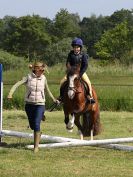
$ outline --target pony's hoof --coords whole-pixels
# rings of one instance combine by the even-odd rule
[[[74,125],[73,123],[69,122],[66,127],[68,128],[66,129],[73,129]]]
[[[84,140],[84,139],[83,135],[80,135],[80,140]]]
[[[73,132],[73,127],[70,128],[66,126],[67,131],[69,132]]]
[[[73,132],[73,128],[72,130],[67,129],[68,132],[71,133]]]

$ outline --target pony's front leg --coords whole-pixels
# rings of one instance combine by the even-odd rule
[[[82,132],[80,131],[82,130],[78,130],[78,134],[80,135],[80,140],[84,140],[84,137]]]
[[[69,118],[69,122],[67,123],[66,127],[69,132],[72,132],[73,130],[75,118],[75,115],[73,113],[70,120]]]
[[[70,120],[69,122],[69,114],[65,114],[65,116],[64,123],[65,121],[67,131],[71,132],[72,130],[72,129],[69,124]]]
[[[84,138],[82,131],[82,127],[80,123],[80,116],[77,116],[76,114],[75,118],[75,122],[74,122],[78,129],[78,134],[80,135],[80,139],[83,140]]]
[[[69,121],[69,114],[65,114],[65,118],[64,121],[66,125],[66,130],[67,128],[68,130],[67,125]]]

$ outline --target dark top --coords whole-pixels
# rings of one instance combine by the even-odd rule
[[[88,64],[88,55],[86,53],[82,52],[78,53],[80,54],[75,54],[73,50],[72,49],[68,55],[67,61],[66,62],[66,66],[69,61],[70,65],[70,66],[74,66],[78,64],[81,64],[80,72],[80,76],[82,76],[85,71],[87,70]]]

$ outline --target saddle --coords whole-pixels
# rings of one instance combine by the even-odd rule
[[[60,92],[59,101],[63,101],[63,96],[64,90],[68,83],[68,81],[66,81],[61,85],[60,90]]]
[[[85,95],[86,99],[86,103],[89,104],[93,104],[97,102],[92,98],[90,98],[90,94],[88,84],[84,81],[81,79],[81,83],[83,84]],[[65,87],[68,87],[68,81],[66,81],[61,85],[60,90],[60,95],[58,99],[60,102],[63,102],[63,95]]]
[[[63,100],[63,95],[65,87],[68,85],[68,81],[66,81],[61,85],[60,90],[60,99]],[[89,88],[87,83],[81,79],[81,82],[83,85],[85,93],[85,95],[89,95]]]
[[[90,95],[88,84],[83,80],[81,78],[81,83],[83,84],[85,92],[85,95]]]

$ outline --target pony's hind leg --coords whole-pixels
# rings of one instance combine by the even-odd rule
[[[91,129],[90,136],[91,136],[91,140],[95,139],[93,137],[93,129]]]
[[[83,132],[82,134],[81,130],[78,129],[78,133],[80,137],[80,140],[83,140],[84,139]]]

